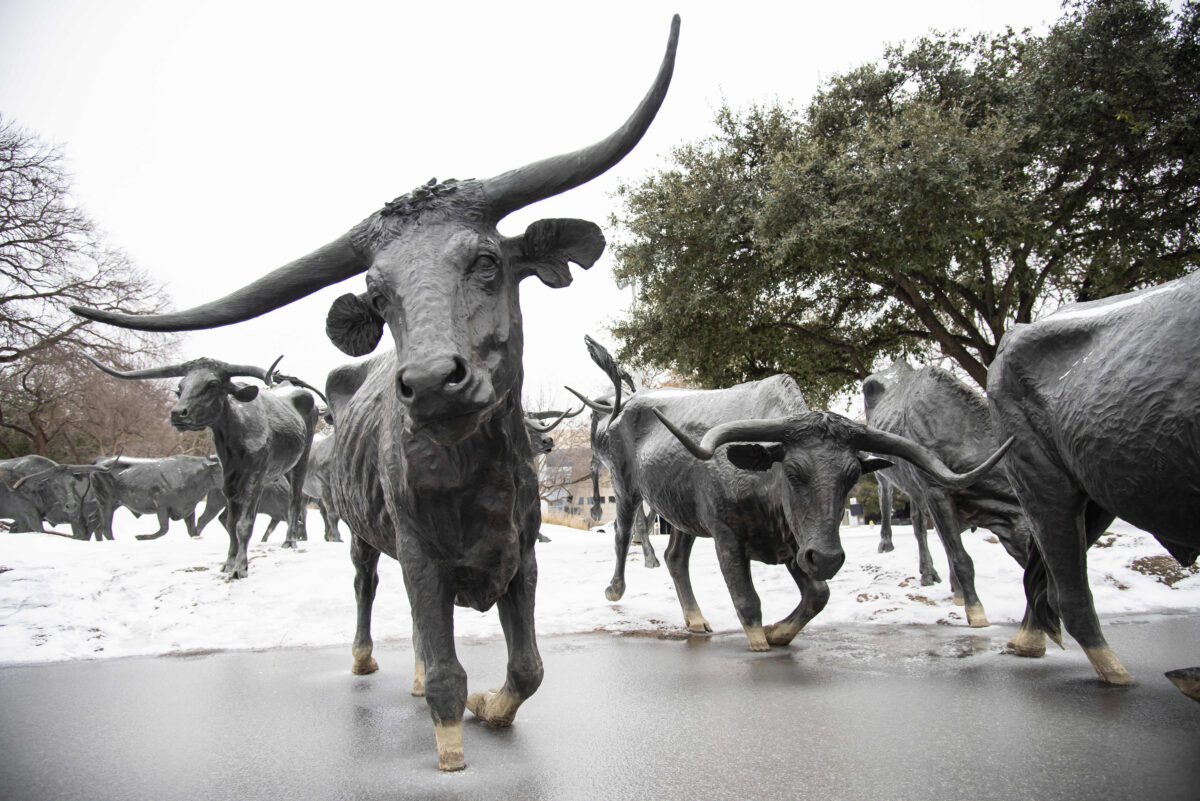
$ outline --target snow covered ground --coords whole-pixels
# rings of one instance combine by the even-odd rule
[[[134,534],[153,530],[154,522],[118,511],[113,542],[81,542],[46,534],[0,534],[0,663],[8,664],[224,649],[348,645],[354,630],[353,570],[346,543],[325,543],[318,513],[309,512],[310,540],[295,551],[281,549],[282,525],[268,544],[253,543],[248,580],[230,581],[219,571],[229,540],[216,523],[198,540],[190,540],[180,522],[158,541],[135,541]],[[539,578],[536,619],[539,634],[653,630],[683,633],[682,618],[667,569],[644,570],[640,549],[632,547],[624,600],[611,604],[602,595],[613,571],[612,536],[547,525],[543,530],[553,542],[538,544]],[[878,526],[848,526],[841,531],[848,559],[832,582],[830,603],[810,627],[916,624],[967,625],[961,608],[953,605],[948,582],[920,587],[915,542],[908,527],[895,528],[895,552],[877,554]],[[1167,555],[1151,536],[1119,521],[1089,556],[1092,592],[1101,615],[1200,611],[1200,575],[1192,574],[1169,586],[1151,573],[1134,569],[1135,560]],[[1024,612],[1020,569],[986,531],[963,535],[975,563],[977,589],[992,624],[1016,624]],[[716,632],[740,628],[709,541],[700,541],[692,553],[692,579],[700,605]],[[398,564],[386,557],[380,561],[381,586],[376,600],[373,631],[376,642],[410,637],[411,622]],[[784,617],[798,602],[798,590],[783,567],[753,565],[766,623]],[[457,609],[456,630],[459,637],[501,637],[497,613]],[[947,579],[945,556],[932,532],[930,538],[939,572]],[[666,537],[651,540],[662,558]]]

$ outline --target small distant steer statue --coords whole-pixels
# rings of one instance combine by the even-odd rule
[[[658,78],[631,117],[614,134],[582,150],[539,161],[489,179],[431,183],[389,203],[334,242],[218,301],[181,313],[140,317],[76,310],[95,319],[149,330],[186,330],[224,325],[256,317],[365,270],[366,293],[339,297],[330,309],[325,328],[335,345],[354,357],[372,352],[388,326],[396,350],[331,371],[326,388],[335,423],[334,498],[351,531],[359,621],[352,648],[356,674],[375,671],[370,626],[380,552],[400,560],[414,620],[418,690],[423,688],[434,724],[440,769],[463,769],[463,708],[494,726],[511,725],[520,705],[539,687],[544,673],[534,631],[535,547],[540,521],[537,481],[521,403],[523,336],[518,287],[532,275],[553,288],[571,283],[570,262],[589,268],[601,255],[605,242],[597,225],[582,220],[552,219],[533,222],[520,237],[501,236],[496,224],[513,211],[585,183],[620,161],[642,137],[664,99],[673,69],[679,22],[675,17]],[[452,613],[456,603],[484,611],[496,604],[509,648],[507,676],[500,691],[467,693],[466,675],[455,654]]]
[[[310,450],[303,488],[304,494],[317,503],[325,528],[324,539],[330,542],[342,542],[339,528],[340,516],[333,501],[332,493],[333,452],[335,441],[333,434],[325,434],[320,436],[315,436]]]
[[[210,429],[223,475],[223,490],[227,504],[224,521],[230,537],[229,555],[221,570],[236,578],[248,577],[247,551],[260,499],[267,483],[285,475],[291,487],[291,506],[285,547],[294,547],[304,529],[305,519],[302,487],[308,454],[317,420],[316,400],[306,389],[286,385],[261,392],[258,387],[232,382],[236,376],[253,377],[270,385],[272,371],[203,358],[181,364],[127,372],[118,371],[88,357],[92,364],[110,376],[128,380],[157,379],[179,377],[178,400],[170,413],[170,424],[178,430],[195,431]]]
[[[89,519],[101,536],[112,540],[112,521],[116,507],[123,506],[138,516],[148,514],[157,516],[159,527],[155,533],[135,535],[138,540],[156,539],[167,533],[170,520],[183,520],[190,537],[200,536],[195,517],[196,505],[221,484],[221,468],[217,459],[188,455],[176,455],[155,459],[140,459],[108,457],[97,461],[100,465],[111,466],[112,470],[95,476],[91,485],[96,499]]]
[[[848,494],[863,472],[892,465],[888,460],[861,457],[860,450],[897,456],[913,462],[943,485],[965,487],[992,468],[1003,452],[1002,448],[969,474],[955,474],[931,452],[912,440],[858,424],[834,413],[809,411],[795,382],[789,376],[779,375],[718,390],[644,389],[633,394],[624,405],[615,405],[597,433],[599,451],[610,469],[617,499],[617,537],[618,571],[622,567],[635,511],[644,499],[673,529],[665,557],[690,631],[709,629],[692,593],[687,567],[693,537],[712,537],[719,564],[752,651],[766,651],[772,645],[786,645],[825,607],[830,593],[825,582],[836,574],[845,559],[838,532]],[[760,601],[751,580],[750,561],[785,565],[800,589],[801,603],[785,619],[764,628]]]
[[[1151,533],[1183,565],[1193,564],[1200,553],[1200,338],[1200,272],[1156,287],[1092,302],[1070,304],[1036,323],[1015,326],[1003,340],[988,373],[988,398],[998,435],[1016,439],[1004,466],[1032,526],[1035,543],[1024,583],[1035,621],[1021,628],[1011,644],[1019,653],[1026,640],[1044,633],[1059,639],[1058,617],[1084,650],[1103,682],[1124,686],[1134,681],[1103,638],[1088,583],[1086,553],[1116,516]]]
[[[920,442],[952,468],[977,463],[994,450],[996,443],[986,399],[949,373],[933,366],[915,369],[899,360],[886,369],[873,374],[862,382],[867,425]],[[974,563],[962,544],[961,533],[969,527],[982,527],[992,531],[1022,568],[1027,562],[1031,529],[1004,471],[995,469],[967,488],[950,489],[931,481],[925,473],[903,461],[878,473],[881,489],[886,481],[911,497],[914,510],[928,510],[949,558],[956,602],[964,605],[970,627],[988,626],[988,621],[974,584]],[[917,513],[913,518],[919,543],[924,541],[923,523]],[[922,578],[925,582],[928,547],[923,550]],[[881,513],[887,515],[890,509],[881,508]]]
[[[0,516],[13,519],[12,531],[44,531],[43,521],[53,524],[70,524],[73,539],[88,540],[91,535],[87,525],[84,502],[90,488],[89,481],[97,474],[105,471],[103,467],[76,465],[62,465],[39,455],[28,455],[0,461]],[[106,539],[112,539],[111,532]],[[102,538],[97,534],[97,542]]]

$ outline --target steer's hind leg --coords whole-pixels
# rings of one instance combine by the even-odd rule
[[[881,522],[880,539],[877,550],[880,553],[890,552],[894,551],[893,536],[891,524],[892,512],[892,501],[893,493],[891,483],[881,474],[876,472],[878,487],[878,498],[880,509]]]
[[[801,602],[789,616],[765,628],[768,643],[773,646],[781,646],[788,645],[807,623],[823,610],[828,601],[830,593],[826,582],[813,579],[797,567],[793,561],[789,561],[786,566],[801,591]]]
[[[468,696],[466,703],[471,712],[492,726],[504,727],[511,725],[520,705],[537,690],[543,680],[543,665],[537,648],[534,624],[534,600],[537,578],[537,568],[534,550],[530,546],[523,555],[521,567],[497,605],[508,648],[508,659],[505,683],[498,692],[476,692]]]
[[[356,629],[352,646],[353,665],[352,672],[356,674],[368,674],[378,670],[378,664],[372,655],[373,649],[373,641],[371,635],[371,621],[373,605],[378,585],[377,567],[381,551],[355,535],[351,540],[351,559],[355,569],[354,587],[357,611]]]
[[[610,601],[617,601],[622,598],[626,585],[624,576],[626,560],[631,539],[633,519],[636,511],[641,503],[641,497],[635,497],[630,493],[617,489],[617,512],[614,524],[615,532],[614,536],[615,562],[613,577],[605,591],[605,597]]]
[[[169,513],[167,509],[162,509],[157,512],[157,516],[159,527],[157,531],[151,534],[135,535],[135,539],[140,540],[151,540],[159,538],[167,533],[169,526]]]
[[[328,493],[326,493],[323,498],[318,500],[318,506],[322,519],[324,527],[324,539],[328,542],[342,542],[338,524],[340,519],[333,506],[332,501]]]
[[[962,529],[952,501],[942,493],[935,493],[929,499],[929,508],[938,534],[941,539],[950,563],[952,574],[952,580],[956,586],[956,597],[961,594],[970,627],[985,627],[989,625],[984,608],[975,590],[973,561],[963,545],[960,533]]]
[[[644,510],[644,505],[639,505],[634,516],[635,539],[639,540],[642,549],[644,566],[648,568],[656,568],[660,565],[650,541],[650,533],[651,523]]]
[[[696,600],[690,580],[690,555],[696,538],[677,529],[672,528],[665,556],[668,571],[674,583],[678,600],[682,608],[685,624],[689,631],[699,633],[712,632],[711,626],[702,613]]]
[[[934,566],[934,562],[928,545],[927,526],[925,515],[917,501],[913,500],[911,504],[911,519],[919,556],[919,568],[922,586],[928,586],[942,582]]]
[[[1104,682],[1115,685],[1133,685],[1134,681],[1105,640],[1094,605],[1087,574],[1087,548],[1113,518],[1099,507],[1090,508],[1087,500],[1061,472],[1057,465],[1034,444],[1018,442],[1009,452],[1008,470],[1024,509],[1032,525],[1037,546],[1042,554],[1048,574],[1052,605],[1060,615],[1063,625],[1084,650],[1097,673]]]
[[[298,464],[287,474],[289,485],[291,490],[288,509],[288,528],[283,547],[288,548],[295,548],[298,541],[307,541],[305,500],[302,489],[305,474],[307,467],[307,457],[308,449],[306,448]]]

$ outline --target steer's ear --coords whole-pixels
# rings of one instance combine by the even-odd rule
[[[256,398],[259,392],[259,387],[252,385],[247,385],[235,384],[230,394],[239,402],[248,402]]]
[[[894,463],[888,460],[876,457],[864,457],[860,456],[859,461],[862,473],[865,474],[873,472],[877,470],[893,467]]]
[[[348,355],[356,357],[367,355],[375,349],[382,336],[385,321],[366,300],[365,295],[356,295],[348,293],[337,298],[330,307],[326,321],[326,334],[335,346]]]
[[[785,455],[785,448],[780,442],[767,445],[756,443],[736,443],[728,447],[726,451],[727,457],[732,464],[740,469],[758,471],[765,471],[770,469],[774,463],[782,461]]]
[[[574,263],[585,269],[591,268],[603,252],[606,244],[600,228],[592,222],[575,219],[544,219],[531,224],[522,236],[504,239],[503,245],[513,267],[514,274],[518,281],[535,274],[547,285],[553,288],[566,287],[572,280],[569,264]]]

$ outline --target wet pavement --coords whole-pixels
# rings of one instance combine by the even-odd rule
[[[363,677],[349,674],[349,649],[302,649],[123,659],[0,668],[0,797],[11,801],[71,799],[587,799],[992,799],[1200,799],[1200,705],[1184,697],[1161,675],[1165,670],[1200,664],[1200,615],[1106,620],[1108,639],[1140,685],[1123,690],[1101,686],[1077,646],[1031,661],[998,654],[1014,626],[812,628],[790,648],[751,654],[740,631],[696,639],[594,634],[543,638],[546,681],[508,730],[492,730],[468,716],[464,739],[468,769],[455,775],[437,772],[432,730],[424,702],[409,695],[411,655],[407,641],[376,645],[381,672]],[[504,642],[461,642],[459,652],[474,690],[501,683]]]

